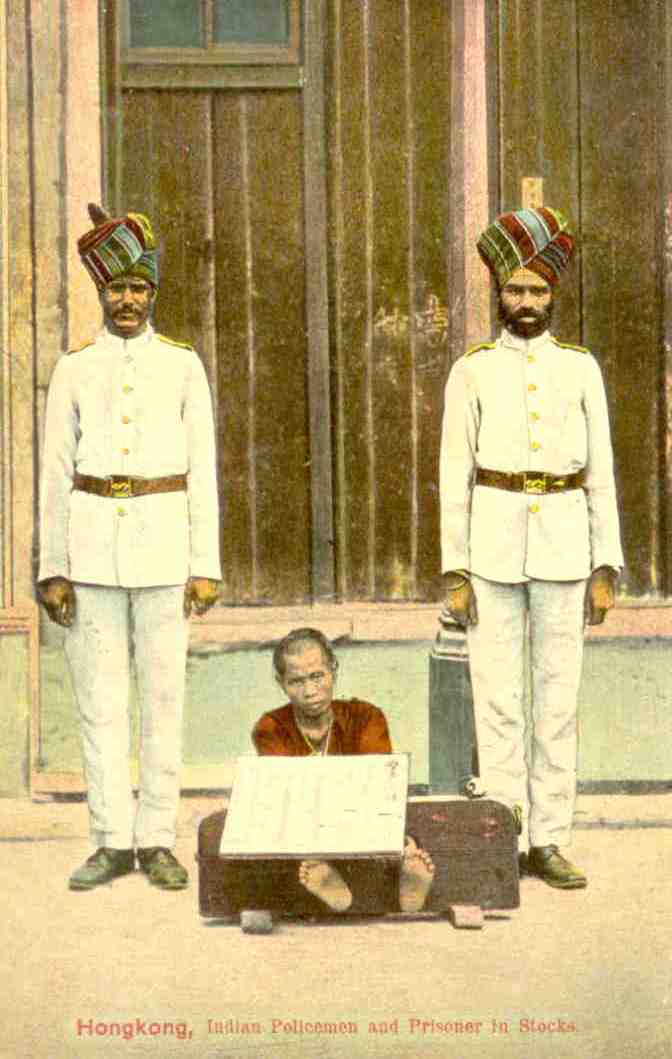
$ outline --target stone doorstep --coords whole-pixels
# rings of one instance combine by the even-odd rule
[[[217,607],[202,618],[192,620],[190,649],[195,653],[223,650],[258,647],[278,640],[293,628],[312,625],[320,628],[330,639],[364,643],[435,641],[439,629],[438,620],[441,604],[400,604],[317,604],[313,606],[279,607]],[[672,604],[642,604],[633,602],[614,607],[603,625],[587,628],[588,641],[627,638],[672,638]]]
[[[225,651],[258,649],[276,642],[294,628],[308,626],[318,627],[332,640],[363,644],[413,642],[434,643],[439,631],[438,617],[441,609],[440,603],[420,604],[401,603],[320,604],[289,607],[259,606],[217,607],[201,618],[192,618],[190,626],[190,653],[203,655]],[[672,639],[672,601],[643,603],[638,601],[629,601],[614,608],[602,626],[587,628],[587,641],[603,642],[616,639]],[[56,627],[43,624],[41,634],[43,647],[60,647],[63,639]]]
[[[0,843],[14,841],[38,841],[88,838],[88,815],[85,800],[72,801],[0,799]],[[578,795],[575,816],[575,827],[579,829],[598,828],[631,829],[657,827],[672,828],[672,792],[667,794],[643,795]],[[178,837],[195,836],[201,820],[211,813],[226,807],[228,800],[224,794],[210,795],[199,795],[182,796],[178,824]]]

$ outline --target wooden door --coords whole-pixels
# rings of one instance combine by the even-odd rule
[[[298,57],[298,3],[256,4],[262,28],[277,33],[277,26],[263,27],[264,15],[270,10],[285,18],[286,38],[280,42],[252,40],[214,45],[204,40],[227,5],[197,3],[187,19],[183,5],[162,6],[149,0],[107,6],[109,194],[118,209],[146,211],[160,233],[161,281],[155,324],[161,332],[194,345],[205,362],[216,408],[222,512],[223,598],[232,603],[292,603],[310,599],[310,471],[306,375],[308,351],[306,332],[303,124]],[[253,60],[261,65],[253,71],[247,65]]]
[[[217,406],[223,522],[224,601],[231,603],[290,604],[315,600],[435,599],[439,582],[437,462],[443,384],[449,363],[451,300],[460,294],[448,281],[451,15],[443,0],[391,4],[388,0],[307,0],[292,54],[242,55],[231,49],[215,63],[206,18],[198,56],[189,19],[182,27],[190,47],[166,47],[164,9],[154,0],[107,4],[108,163],[111,196],[117,208],[145,210],[160,231],[163,275],[155,322],[163,332],[196,345],[206,364]],[[148,47],[154,23],[161,47]],[[288,3],[291,17],[299,12],[298,3]]]

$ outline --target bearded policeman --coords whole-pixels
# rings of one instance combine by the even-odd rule
[[[442,564],[446,594],[445,616],[466,626],[482,788],[521,815],[521,868],[564,890],[586,887],[586,875],[560,851],[570,843],[576,784],[576,710],[582,659],[584,622],[599,625],[612,605],[622,560],[607,404],[598,360],[586,349],[558,341],[549,331],[555,288],[570,259],[575,244],[561,211],[544,207],[505,213],[487,228],[478,242],[478,251],[497,283],[503,328],[497,340],[476,346],[454,364],[446,386],[440,465]],[[532,728],[528,764],[525,752],[526,655],[530,662]]]
[[[181,889],[189,883],[186,871],[173,854],[178,806],[181,736],[189,613],[202,614],[215,602],[220,575],[214,429],[210,394],[202,363],[193,348],[156,334],[149,321],[158,286],[157,251],[150,221],[139,213],[114,220],[93,204],[89,210],[94,227],[77,242],[80,256],[98,289],[105,325],[91,343],[58,359],[49,388],[41,487],[41,550],[38,593],[51,619],[66,628],[65,648],[79,709],[91,836],[97,851],[69,877],[70,889],[87,890],[134,870],[135,859],[152,884],[164,889]],[[129,774],[129,688],[132,656],[136,675],[141,729],[139,792],[136,811]]]

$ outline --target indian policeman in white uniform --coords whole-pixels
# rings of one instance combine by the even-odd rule
[[[70,876],[70,889],[87,890],[135,870],[135,857],[151,883],[163,889],[180,889],[188,885],[188,873],[173,855],[179,794],[181,736],[189,613],[202,614],[215,602],[220,575],[215,444],[211,398],[203,366],[194,349],[156,334],[149,321],[158,286],[157,254],[151,224],[141,213],[114,220],[93,204],[88,208],[95,227],[78,241],[80,256],[98,288],[105,325],[91,343],[58,359],[49,388],[41,488],[41,550],[38,592],[50,618],[66,628],[65,647],[79,708],[91,830],[96,852]],[[129,689],[132,655],[135,665],[141,724],[139,797],[136,811],[129,774]]]
[[[446,386],[440,465],[442,556],[447,616],[467,628],[482,789],[521,815],[521,868],[560,889],[585,888],[587,876],[560,852],[570,841],[576,782],[576,710],[582,660],[584,622],[600,624],[613,602],[622,559],[607,405],[600,367],[590,351],[558,341],[549,331],[555,285],[569,262],[574,244],[562,212],[548,208],[520,210],[502,215],[482,234],[477,247],[498,285],[503,330],[496,341],[476,346],[454,363]],[[526,639],[531,671],[532,721],[530,760],[526,762],[524,708]]]

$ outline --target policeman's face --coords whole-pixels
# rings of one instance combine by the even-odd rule
[[[500,290],[500,317],[509,331],[523,338],[537,337],[549,328],[552,314],[552,292],[550,286],[542,277],[528,269],[518,269]]]
[[[319,644],[306,643],[302,648],[285,656],[285,673],[277,678],[292,704],[301,716],[316,719],[329,712],[333,696],[335,673]]]
[[[145,329],[157,293],[152,285],[140,277],[124,276],[110,281],[102,291],[100,297],[106,324],[109,330],[123,338],[133,338]]]

